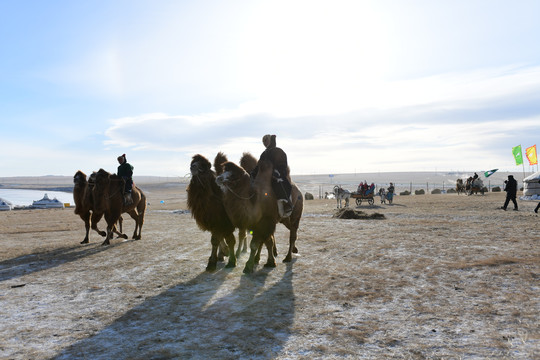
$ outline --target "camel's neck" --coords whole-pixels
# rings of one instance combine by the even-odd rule
[[[243,199],[248,199],[253,197],[254,189],[250,176],[246,173],[239,179],[233,184],[228,187],[229,191],[233,193],[233,195],[237,196]]]

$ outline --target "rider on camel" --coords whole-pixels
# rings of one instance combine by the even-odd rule
[[[291,190],[292,189],[286,153],[280,148],[276,147],[276,135],[270,135],[268,134],[263,136],[262,141],[266,149],[261,155],[259,161],[266,160],[273,164],[273,173],[272,186],[278,201],[278,210],[282,219],[290,216],[292,212]],[[258,165],[251,174],[252,178],[255,178],[258,172]]]
[[[133,182],[132,178],[133,174],[133,166],[126,161],[126,155],[124,154],[117,158],[120,165],[118,166],[117,175],[121,177],[125,181],[124,196],[124,201],[127,206],[132,203],[131,191],[132,191]]]

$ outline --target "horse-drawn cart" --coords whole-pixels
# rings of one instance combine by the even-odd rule
[[[372,190],[369,194],[364,194],[357,192],[352,192],[350,197],[356,199],[356,203],[358,207],[359,206],[361,205],[363,201],[367,201],[369,205],[373,205],[374,203],[374,194]]]

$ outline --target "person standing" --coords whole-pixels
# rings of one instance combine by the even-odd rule
[[[134,167],[126,161],[126,156],[127,155],[123,154],[117,158],[120,165],[118,166],[117,175],[121,177],[125,180],[124,195],[124,201],[126,205],[132,204],[131,190],[132,192],[133,181],[132,179]]]
[[[535,213],[538,213],[538,211],[540,208],[540,201],[534,210]],[[540,184],[540,181],[539,182]]]
[[[506,198],[504,205],[500,208],[506,211],[508,205],[510,201],[512,201],[514,205],[514,211],[518,211],[518,205],[516,200],[517,190],[517,182],[514,178],[513,175],[508,175],[508,180],[504,182],[506,186],[505,185],[504,191],[508,192],[507,193]]]

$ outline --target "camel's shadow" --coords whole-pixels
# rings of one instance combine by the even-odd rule
[[[50,250],[33,253],[6,260],[0,262],[0,281],[4,281],[13,279],[36,272],[47,270],[64,264],[79,260],[85,257],[94,255],[103,251],[125,244],[130,240],[110,244],[112,245],[102,246],[94,244],[86,245],[79,245],[63,247]]]
[[[282,277],[267,285],[269,274],[275,274],[274,270],[264,268],[250,275],[230,276],[231,272],[223,269],[213,273],[202,273],[189,281],[175,286],[130,310],[96,335],[81,341],[64,350],[55,359],[82,358],[89,355],[94,359],[185,359],[190,358],[213,359],[238,359],[243,358],[272,359],[281,350],[289,337],[294,319],[295,299],[292,285],[293,275],[292,264],[289,263]],[[219,297],[219,289],[224,282],[238,281],[238,285],[229,293]]]

